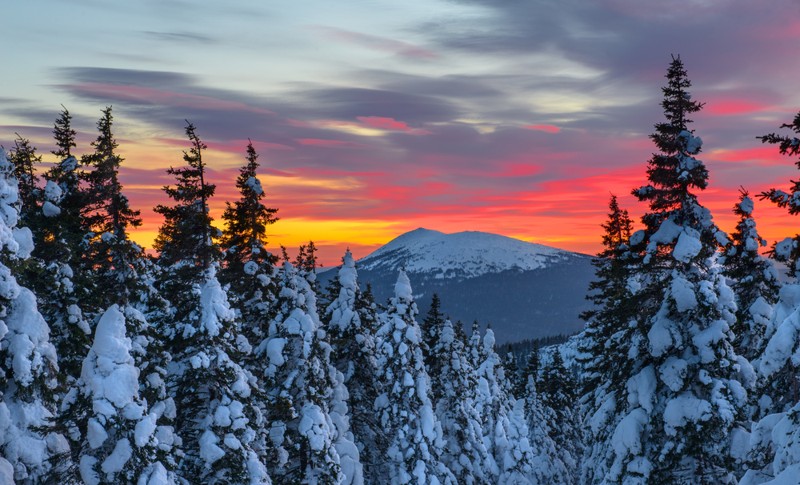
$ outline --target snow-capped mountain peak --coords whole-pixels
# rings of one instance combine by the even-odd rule
[[[423,228],[419,228],[399,236],[361,260],[358,267],[365,270],[390,269],[394,270],[404,267],[409,273],[424,273],[436,279],[451,278],[465,279],[491,273],[498,273],[509,270],[526,271],[544,268],[569,259],[585,256],[563,250],[495,234],[472,231],[468,231],[449,234]]]

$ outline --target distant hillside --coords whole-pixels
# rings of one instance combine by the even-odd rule
[[[476,319],[483,325],[491,324],[500,343],[575,333],[584,325],[577,315],[590,307],[584,296],[594,273],[589,256],[494,234],[478,232],[465,232],[450,234],[420,228],[397,237],[357,263],[360,285],[371,284],[377,300],[382,303],[391,296],[398,271],[403,266],[409,275],[421,313],[427,312],[433,292],[442,298],[443,310],[454,320],[460,320],[468,326]],[[319,274],[323,288],[337,272],[332,268]]]

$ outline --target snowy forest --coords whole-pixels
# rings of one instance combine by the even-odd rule
[[[565,343],[530,352],[523,362],[496,349],[494,332],[449,321],[437,296],[426,315],[419,315],[409,277],[400,269],[391,300],[376,303],[369,287],[360,287],[356,264],[349,250],[329,287],[319,287],[314,242],[301,247],[295,259],[267,251],[267,228],[278,220],[258,177],[258,153],[248,144],[236,184],[241,198],[226,204],[221,231],[212,222],[208,204],[216,189],[206,178],[205,146],[193,124],[187,122],[183,164],[167,169],[175,183],[163,188],[172,203],[154,208],[164,219],[151,254],[133,242],[128,233],[141,224],[140,212],[130,207],[117,175],[121,164],[110,107],[103,109],[91,147],[79,156],[70,114],[65,107],[54,123],[55,162],[45,164],[30,141],[20,136],[9,151],[0,154],[0,483],[275,484],[589,484],[612,483],[717,484],[800,483],[800,400],[796,367],[800,364],[800,235],[770,245],[757,233],[753,198],[745,188],[731,206],[739,219],[732,235],[720,230],[696,196],[708,185],[709,173],[699,157],[703,143],[689,118],[704,106],[691,98],[689,79],[680,57],[671,59],[663,89],[663,117],[650,137],[656,147],[633,194],[647,207],[640,229],[612,195],[589,295],[594,309],[584,314],[585,330]],[[800,181],[787,192],[773,188],[754,197],[800,214]],[[800,138],[775,132],[759,138],[789,157],[800,157]],[[800,115],[782,128],[800,134]]]

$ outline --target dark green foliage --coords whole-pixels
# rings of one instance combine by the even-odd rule
[[[56,156],[58,160],[63,160],[72,157],[71,149],[76,147],[76,132],[72,127],[72,117],[66,107],[62,106],[62,110],[59,117],[55,120],[53,132],[56,143],[57,149],[51,152]]]
[[[265,195],[260,182],[257,177],[258,156],[251,142],[247,147],[247,164],[242,167],[236,181],[236,186],[240,193],[240,199],[232,204],[226,202],[226,209],[222,216],[227,228],[222,233],[220,244],[225,250],[225,267],[240,272],[245,263],[252,261],[261,264],[267,263],[271,265],[277,263],[277,258],[265,250],[267,240],[266,231],[267,227],[279,220],[275,215],[278,209],[266,207],[262,201]]]
[[[445,317],[441,311],[441,302],[437,293],[433,293],[431,305],[427,314],[420,324],[421,339],[420,344],[424,359],[426,368],[431,376],[440,374],[443,363],[439,360],[432,350],[437,346],[441,335],[441,331],[445,321]],[[442,396],[438,395],[441,389],[434,387],[431,390],[431,400],[435,403]]]
[[[227,202],[222,218],[227,226],[222,232],[220,244],[224,251],[224,262],[219,277],[221,282],[229,286],[228,292],[232,304],[240,313],[244,333],[251,342],[258,342],[266,336],[266,326],[273,314],[272,304],[276,287],[273,281],[275,271],[273,267],[278,258],[266,249],[267,238],[266,231],[267,227],[279,220],[275,217],[276,209],[266,207],[262,201],[265,195],[260,182],[257,177],[258,156],[251,142],[247,147],[247,162],[241,169],[235,184],[240,193],[240,199],[232,204]]]
[[[211,263],[221,258],[220,250],[213,240],[220,232],[211,225],[212,221],[209,213],[208,202],[215,192],[215,185],[205,182],[206,165],[202,158],[203,151],[207,148],[197,135],[194,125],[187,123],[186,133],[191,145],[188,151],[184,151],[183,158],[187,165],[178,168],[170,167],[166,173],[176,176],[176,185],[163,187],[166,194],[175,202],[173,206],[158,205],[154,210],[165,218],[153,247],[159,252],[159,265],[167,270],[160,284],[165,296],[176,308],[178,320],[182,319],[191,309],[192,294],[191,287],[201,283],[204,279],[205,270],[210,267]]]
[[[624,346],[608,344],[612,343],[621,344],[630,336],[629,322],[639,313],[639,300],[630,289],[631,278],[637,271],[636,258],[631,254],[629,243],[632,230],[632,222],[627,211],[620,208],[616,196],[612,195],[609,202],[608,219],[602,225],[604,232],[602,239],[604,248],[593,261],[596,271],[596,279],[590,285],[588,299],[594,303],[594,309],[581,315],[587,322],[580,341],[578,362],[582,368],[582,395],[589,396],[594,390],[611,383],[621,386],[623,376],[631,370],[627,367],[628,360],[621,353]]]
[[[20,212],[19,227],[30,227],[35,231],[38,224],[41,192],[38,186],[39,179],[36,173],[36,166],[42,162],[42,157],[36,154],[36,149],[29,140],[17,134],[14,147],[9,156],[9,161],[14,165],[14,175],[18,182],[20,206]]]
[[[86,197],[81,187],[78,162],[70,150],[75,146],[75,132],[72,128],[69,113],[65,107],[55,122],[53,131],[58,149],[52,152],[59,158],[44,175],[47,184],[43,192],[43,220],[39,231],[34,233],[35,244],[33,257],[41,263],[43,274],[36,280],[35,289],[39,300],[40,310],[49,324],[53,341],[59,356],[60,377],[68,383],[79,377],[82,364],[91,344],[91,330],[81,308],[82,304],[93,299],[93,273],[84,270],[85,236],[89,232],[81,213]]]
[[[92,144],[94,152],[83,157],[82,163],[90,170],[83,175],[87,185],[84,196],[82,211],[84,222],[90,232],[83,267],[94,274],[96,287],[105,289],[95,303],[98,308],[103,309],[115,303],[126,305],[141,290],[138,283],[137,266],[143,255],[142,250],[128,238],[128,231],[141,225],[140,211],[131,209],[127,198],[122,192],[122,186],[119,180],[119,169],[123,160],[116,152],[118,145],[112,132],[113,122],[112,109],[110,105],[102,111],[102,117],[97,121],[98,137]]]
[[[799,111],[791,123],[782,124],[780,128],[787,128],[796,134],[792,136],[774,133],[758,137],[762,142],[777,145],[780,153],[791,157],[800,157],[800,139],[796,135],[800,132],[800,113]],[[800,180],[792,180],[789,193],[779,189],[772,188],[759,194],[759,198],[769,200],[782,208],[786,208],[790,215],[797,215],[800,211]],[[793,239],[778,243],[784,247],[782,249],[777,245],[773,246],[772,256],[781,261],[787,262],[790,276],[796,277],[800,268],[800,235],[795,235]],[[798,168],[800,168],[800,158],[794,161]]]
[[[641,218],[649,235],[653,234],[667,218],[675,217],[675,223],[679,225],[689,224],[698,226],[697,218],[703,215],[692,213],[691,208],[698,204],[695,196],[689,189],[705,189],[707,185],[708,172],[702,163],[693,163],[692,155],[699,152],[699,146],[694,150],[687,150],[687,128],[691,121],[688,116],[701,110],[704,104],[693,100],[687,90],[691,85],[681,59],[673,57],[666,76],[668,81],[667,86],[662,88],[663,98],[662,104],[667,121],[655,124],[656,131],[650,135],[659,152],[654,154],[648,163],[647,174],[650,184],[634,190],[633,194],[640,200],[649,203],[650,211]],[[662,258],[655,258],[663,261],[668,259],[670,252],[661,252]],[[716,245],[709,240],[705,247],[712,248]],[[708,237],[708,230],[703,236]]]

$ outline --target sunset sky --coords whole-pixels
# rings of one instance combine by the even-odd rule
[[[671,54],[680,54],[693,83],[692,96],[707,104],[692,126],[704,141],[703,159],[711,173],[710,187],[700,198],[725,230],[733,229],[732,209],[740,184],[755,193],[799,177],[792,161],[756,139],[791,120],[800,108],[800,5],[795,1],[683,0],[655,2],[636,0],[514,0],[234,1],[230,2],[147,0],[132,2],[36,0],[4,4],[0,40],[3,67],[0,81],[0,145],[11,148],[16,132],[32,140],[50,163],[52,125],[63,103],[74,116],[79,138],[78,154],[89,151],[100,109],[113,104],[116,133],[124,159],[121,178],[132,206],[141,209],[146,222],[134,238],[149,247],[162,221],[150,208],[166,201],[160,187],[173,181],[163,170],[182,163],[185,119],[192,121],[210,148],[206,156],[218,192],[211,208],[218,217],[225,201],[237,198],[234,182],[249,137],[260,154],[262,183],[281,220],[270,228],[269,246],[285,245],[291,249],[312,238],[321,250],[323,264],[334,266],[348,245],[359,258],[403,232],[420,226],[447,232],[474,230],[492,232],[581,252],[596,253],[610,192],[637,217],[645,210],[629,193],[645,181],[645,167],[654,146],[647,137],[661,118],[660,91]],[[800,220],[757,200],[756,213],[762,234],[771,241],[797,233]]]

